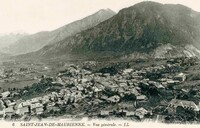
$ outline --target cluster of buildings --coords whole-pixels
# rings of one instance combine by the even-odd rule
[[[56,78],[51,82],[52,86],[59,86],[60,90],[49,93],[42,96],[26,100],[12,100],[11,96],[13,92],[6,91],[1,94],[0,105],[0,116],[3,118],[8,118],[12,119],[19,115],[21,119],[22,118],[28,116],[42,115],[47,113],[63,111],[62,109],[73,105],[74,109],[81,107],[79,104],[85,102],[89,106],[87,110],[83,110],[84,114],[90,114],[94,116],[107,117],[112,116],[135,117],[141,120],[146,117],[151,118],[155,114],[154,107],[148,106],[149,100],[152,96],[147,92],[151,89],[156,90],[155,93],[162,92],[169,90],[169,86],[183,83],[187,78],[187,74],[180,72],[178,72],[172,75],[172,73],[176,67],[181,66],[177,63],[174,64],[169,64],[163,65],[144,68],[140,70],[131,69],[125,69],[114,75],[107,73],[95,73],[84,69],[74,65],[70,65],[66,70],[58,73]],[[189,110],[193,111],[198,115],[199,113],[200,105],[193,102],[194,101],[180,100],[175,98],[177,97],[173,97],[170,102],[166,102],[165,110],[169,114],[177,114],[177,108],[181,107],[185,110]],[[98,105],[96,113],[90,113],[90,107],[94,107]],[[74,111],[71,108],[70,111]],[[157,76],[159,73],[159,77]]]

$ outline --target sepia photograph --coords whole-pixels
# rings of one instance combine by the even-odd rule
[[[109,127],[122,128],[171,127],[200,127],[200,3],[196,0],[93,0],[0,0],[0,128],[2,126],[15,128],[20,127],[75,127],[107,128]]]

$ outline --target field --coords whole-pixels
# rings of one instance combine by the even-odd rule
[[[11,89],[16,88],[21,89],[27,86],[31,86],[33,83],[37,83],[39,81],[37,80],[30,80],[26,81],[22,81],[10,82],[0,82],[1,91],[0,89],[1,93],[2,92],[4,88],[4,90],[9,90],[9,87]]]

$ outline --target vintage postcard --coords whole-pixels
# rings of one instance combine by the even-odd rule
[[[200,3],[196,0],[185,1],[177,0],[154,0],[150,1],[146,0],[0,0],[0,127],[23,128],[31,127],[35,128],[42,127],[70,127],[77,128],[81,127],[90,128],[145,128],[154,127],[158,128],[181,127],[200,127],[200,10]]]

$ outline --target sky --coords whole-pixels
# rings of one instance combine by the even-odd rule
[[[41,31],[50,31],[72,22],[78,20],[94,13],[101,9],[105,9],[109,8],[114,11],[117,12],[123,8],[131,6],[135,4],[144,1],[148,0],[0,0],[0,34],[15,33],[27,33],[32,34]],[[200,12],[200,0],[150,0],[155,1],[161,3],[182,4],[187,6],[195,10]]]

